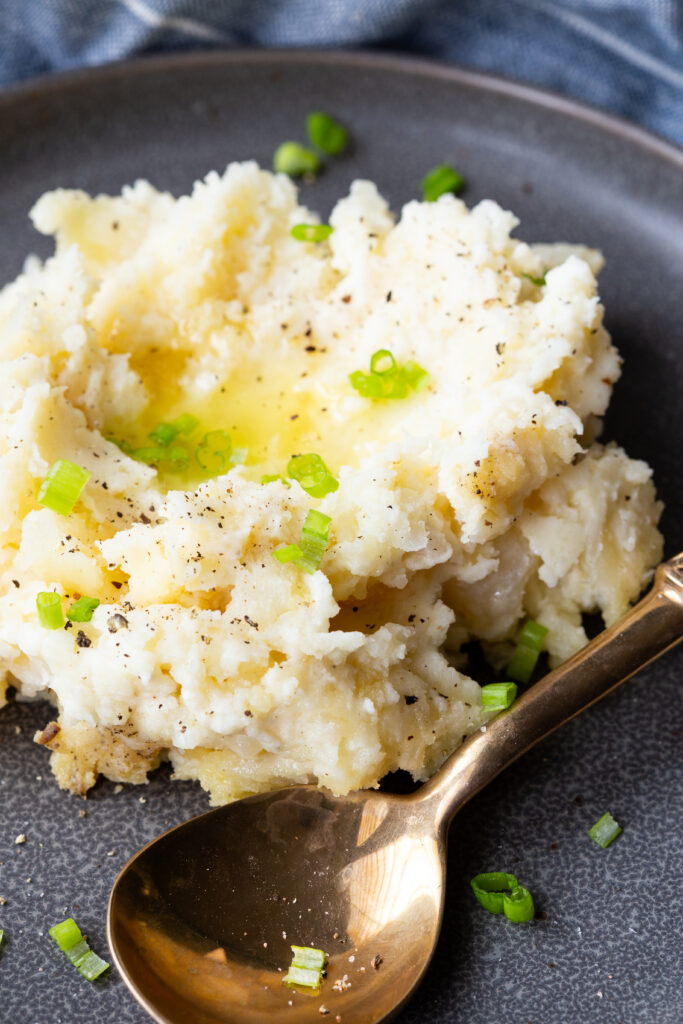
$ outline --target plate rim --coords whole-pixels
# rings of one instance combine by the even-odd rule
[[[242,64],[253,65],[308,63],[323,66],[347,66],[349,70],[358,68],[383,69],[398,73],[448,81],[498,95],[508,96],[540,108],[553,110],[577,121],[586,123],[669,162],[683,173],[683,147],[649,129],[600,107],[520,79],[434,58],[424,57],[393,50],[304,48],[263,48],[245,47],[146,54],[132,58],[30,77],[0,88],[0,113],[20,102],[48,97],[55,91],[63,91],[109,80],[182,70],[210,68]]]

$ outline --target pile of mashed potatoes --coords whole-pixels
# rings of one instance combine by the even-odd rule
[[[621,363],[603,324],[594,274],[601,262],[596,252],[564,246],[533,248],[509,236],[516,218],[489,200],[470,210],[454,196],[407,204],[397,222],[373,184],[358,180],[331,214],[332,235],[320,244],[297,241],[291,226],[316,221],[289,179],[244,162],[207,178],[179,200],[141,180],[115,198],[59,189],[40,198],[31,215],[38,231],[56,236],[56,255],[44,263],[29,258],[24,273],[0,294],[2,465],[0,649],[4,680],[26,698],[49,696],[57,711],[37,740],[50,748],[59,785],[83,794],[101,773],[112,780],[140,783],[163,758],[171,761],[177,778],[198,780],[216,803],[290,783],[319,783],[338,793],[372,785],[398,767],[423,780],[486,718],[478,684],[454,666],[463,643],[480,639],[495,652],[530,616],[548,628],[546,646],[554,665],[586,643],[581,613],[599,611],[609,624],[639,595],[661,553],[657,504],[647,465],[595,440]],[[142,445],[153,427],[184,412],[199,418],[198,433],[227,430],[243,462],[212,478],[193,467],[176,474],[129,457],[124,443]],[[429,386],[400,400],[373,401],[355,392],[348,379],[380,349],[429,372]],[[37,493],[53,462],[67,458],[93,474],[70,515],[60,515],[37,503]],[[314,574],[272,558],[274,549],[297,541],[311,507],[331,517],[329,547]],[[340,487],[318,500],[292,480],[261,483],[264,474],[285,476],[291,454],[319,453]],[[91,621],[49,630],[38,624],[36,594],[56,590],[65,610],[82,594],[100,599]]]

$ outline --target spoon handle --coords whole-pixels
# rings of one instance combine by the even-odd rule
[[[653,586],[643,599],[615,624],[603,632],[570,659],[548,674],[523,694],[508,711],[502,713],[466,741],[414,797],[436,821],[437,827],[447,827],[454,813],[513,761],[551,732],[605,695],[633,674],[683,639],[683,552],[657,568]]]

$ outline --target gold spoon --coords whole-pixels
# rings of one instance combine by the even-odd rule
[[[409,797],[366,791],[338,797],[315,787],[295,787],[241,800],[192,819],[147,845],[124,868],[115,882],[108,909],[108,938],[116,965],[135,998],[160,1024],[310,1024],[324,1016],[338,1024],[373,1024],[390,1019],[404,1004],[422,978],[434,951],[442,921],[447,830],[452,816],[502,770],[535,743],[683,639],[683,553],[658,568],[652,590],[625,617],[524,693],[518,701],[460,747],[427,784]],[[291,960],[290,944],[321,947],[328,956],[327,975],[319,992],[288,988],[282,981]]]

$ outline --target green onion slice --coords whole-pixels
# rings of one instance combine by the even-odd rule
[[[299,545],[294,544],[290,544],[277,549],[272,552],[273,557],[280,562],[284,564],[295,560],[303,555],[303,552]]]
[[[39,592],[36,597],[36,604],[39,622],[42,627],[48,629],[59,629],[63,626],[65,621],[62,609],[61,600],[60,596],[53,592]]]
[[[232,448],[232,442],[229,434],[223,430],[215,430],[206,433],[202,442],[198,447],[195,453],[195,457],[201,468],[213,475],[221,474],[226,467]]]
[[[403,379],[410,388],[417,393],[423,390],[429,381],[430,377],[426,370],[413,361],[409,361],[404,364],[400,372]]]
[[[589,830],[589,835],[594,842],[601,847],[606,848],[622,832],[622,828],[618,824],[612,816],[610,812],[606,812]]]
[[[515,876],[507,873],[499,872],[481,873],[474,877],[470,883],[473,892],[479,903],[490,913],[499,914],[503,912],[504,906],[504,897],[507,890],[511,891],[519,886]]]
[[[167,448],[176,437],[179,431],[175,424],[166,422],[161,422],[156,426],[154,430],[150,432],[148,436],[159,445]]]
[[[528,683],[533,673],[539,656],[539,651],[524,644],[518,644],[515,649],[506,669],[506,674],[512,677],[516,681],[523,684]]]
[[[160,445],[154,446],[143,446],[134,448],[127,452],[133,459],[152,465],[165,460],[167,457],[167,452],[166,448]]]
[[[51,937],[57,944],[62,952],[72,947],[82,940],[82,934],[80,930],[73,919],[70,918],[50,928],[49,933]]]
[[[549,630],[532,619],[528,619],[524,625],[518,638],[518,642],[527,646],[540,652],[542,648],[543,642]]]
[[[488,684],[482,687],[481,692],[482,710],[498,712],[505,710],[511,706],[515,700],[517,695],[517,685],[513,682],[498,683]]]
[[[348,376],[352,386],[361,396],[374,400],[391,399],[401,399],[406,398],[410,390],[421,391],[429,381],[429,374],[414,361],[408,361],[402,366],[398,365],[392,353],[386,349],[379,349],[370,358],[370,372],[355,371]]]
[[[300,544],[287,545],[272,552],[274,558],[282,563],[292,562],[300,568],[309,573],[314,573],[318,568],[329,542],[328,536],[331,518],[323,513],[316,510],[309,510],[302,528]]]
[[[84,939],[80,930],[73,919],[70,918],[49,929],[49,934],[70,961],[87,980],[93,981],[108,969],[109,965],[92,951]]]
[[[179,434],[190,435],[199,424],[198,418],[191,414],[187,413],[183,413],[176,418],[173,422],[172,425]]]
[[[108,969],[109,964],[90,949],[89,948],[85,955],[79,962],[75,964],[79,972],[86,980],[93,981]]]
[[[392,353],[388,350],[384,349],[379,349],[371,356],[370,365],[370,372],[374,374],[378,374],[382,376],[392,376],[398,373],[398,367],[395,359]]]
[[[321,242],[325,240],[332,234],[333,228],[327,224],[312,224],[300,223],[292,227],[290,233],[293,238],[300,241],[311,242]]]
[[[433,202],[446,193],[457,193],[462,189],[464,182],[462,175],[451,166],[446,163],[435,167],[425,175],[421,182],[424,201]]]
[[[320,160],[314,152],[293,141],[286,141],[281,144],[275,152],[273,159],[273,167],[276,172],[286,174],[293,177],[301,176],[307,174],[314,174],[320,167]]]
[[[516,885],[509,894],[506,893],[503,897],[503,910],[507,918],[514,923],[521,923],[529,921],[534,917],[535,911],[533,899],[529,891],[524,887]]]
[[[299,986],[317,989],[320,987],[321,979],[321,970],[299,967],[292,964],[289,969],[288,974],[284,977],[284,981],[287,986]]]
[[[538,277],[532,275],[527,273],[522,273],[522,277],[526,278],[532,283],[536,286],[539,287],[546,285],[546,279],[545,275]]]
[[[40,487],[37,498],[40,504],[62,515],[67,515],[71,513],[85,485],[92,475],[89,471],[68,460],[60,459],[52,465]]]
[[[89,597],[84,595],[72,604],[67,611],[67,617],[70,621],[81,622],[90,622],[94,611],[100,605],[100,599]]]
[[[336,491],[339,487],[339,483],[330,473],[328,468],[320,455],[316,453],[311,453],[292,456],[289,461],[287,467],[288,476],[298,482],[304,491],[314,498],[321,498],[328,494]]]
[[[348,141],[348,133],[346,128],[329,115],[319,111],[313,111],[307,115],[306,124],[308,136],[311,143],[328,155],[337,155],[345,149]]]
[[[260,483],[263,485],[278,481],[284,484],[288,488],[292,487],[290,483],[286,478],[279,474],[265,474],[260,478]]]
[[[299,967],[313,969],[320,971],[325,967],[326,957],[323,950],[312,947],[305,947],[293,945],[291,947],[293,954],[292,965]]]
[[[184,470],[189,466],[190,458],[187,449],[181,445],[173,445],[166,449],[166,457],[165,461],[169,463],[169,468],[173,471],[180,472]]]
[[[1,946],[4,936],[4,929],[0,928],[0,944]]]

